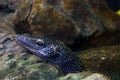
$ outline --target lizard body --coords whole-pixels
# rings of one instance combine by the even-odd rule
[[[18,43],[25,47],[28,50],[37,56],[51,63],[55,64],[61,69],[64,74],[73,73],[75,73],[83,71],[85,69],[83,65],[77,56],[75,56],[71,50],[61,42],[57,40],[50,39],[44,36],[36,36],[25,34],[27,35],[17,35],[16,40],[17,38]]]

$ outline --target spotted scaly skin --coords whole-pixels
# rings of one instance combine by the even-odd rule
[[[16,39],[19,44],[20,44],[28,50],[37,56],[51,63],[55,64],[62,70],[64,74],[73,73],[81,72],[81,71],[85,70],[85,69],[79,58],[73,54],[73,52],[66,46],[61,42],[60,41],[51,39],[44,36],[36,36],[25,34],[21,35],[17,35]]]

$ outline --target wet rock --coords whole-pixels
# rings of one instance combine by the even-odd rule
[[[101,74],[94,73],[88,72],[81,72],[83,73],[70,74],[69,74],[65,76],[60,78],[59,80],[111,80],[109,78]]]

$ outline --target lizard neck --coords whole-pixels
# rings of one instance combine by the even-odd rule
[[[83,65],[77,57],[72,58],[74,57],[71,58],[64,62],[59,63],[58,65],[64,74],[72,73],[76,73],[81,72],[86,69],[84,67]]]

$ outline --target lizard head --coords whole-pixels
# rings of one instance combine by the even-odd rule
[[[68,59],[66,57],[67,57],[67,52],[68,54],[71,50],[69,48],[65,47],[65,45],[61,42],[60,41],[51,39],[44,36],[40,36],[39,34],[39,36],[35,36],[26,34],[21,34],[23,35],[17,35],[16,40],[17,38],[17,42],[27,49],[29,51],[30,51],[39,57],[53,63],[57,63],[55,64],[59,63],[58,64],[64,60]],[[63,59],[64,58],[66,58],[67,59]]]

